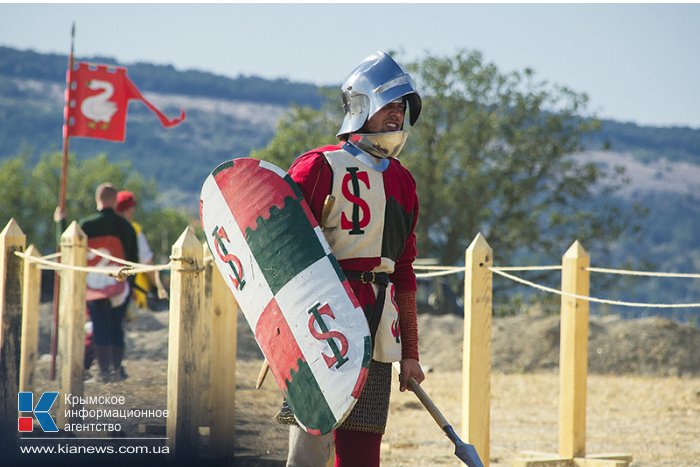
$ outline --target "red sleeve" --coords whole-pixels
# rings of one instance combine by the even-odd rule
[[[417,287],[415,274],[413,268],[413,263],[418,253],[415,232],[419,211],[419,205],[415,181],[409,171],[397,164],[399,170],[395,178],[400,181],[402,192],[401,199],[406,210],[411,216],[410,230],[402,252],[397,261],[391,278],[396,288],[395,298],[400,317],[399,322],[402,344],[402,359],[409,358],[419,360],[416,291]]]
[[[403,186],[408,188],[404,198],[406,203],[405,205],[412,215],[412,220],[409,235],[404,245],[404,248],[395,265],[394,272],[391,276],[391,280],[395,284],[397,292],[414,292],[417,290],[416,279],[413,267],[413,263],[418,253],[416,241],[415,229],[419,213],[419,204],[417,195],[415,182],[412,176],[408,170],[403,169],[403,176],[407,178]]]
[[[316,219],[319,220],[321,216],[322,207],[326,197],[331,191],[332,183],[332,172],[322,152],[328,150],[337,148],[333,146],[325,147],[303,154],[294,161],[288,171],[291,177],[301,190],[303,195]]]

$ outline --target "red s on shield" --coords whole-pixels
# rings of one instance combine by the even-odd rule
[[[125,138],[127,109],[129,100],[136,99],[141,101],[158,116],[164,127],[173,127],[185,119],[184,110],[176,119],[169,119],[142,96],[140,92],[126,74],[126,68],[103,65],[96,65],[80,62],[76,69],[68,70],[65,112],[64,137],[88,137],[123,142]]]

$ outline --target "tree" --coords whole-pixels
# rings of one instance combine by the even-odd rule
[[[438,258],[442,264],[456,264],[463,260],[464,250],[479,231],[485,235],[501,263],[522,260],[529,261],[547,259],[558,259],[575,238],[582,240],[588,248],[604,247],[626,228],[625,220],[614,204],[601,209],[593,200],[599,195],[612,193],[620,187],[622,173],[618,171],[607,172],[601,167],[576,158],[582,136],[599,128],[597,120],[585,116],[588,98],[567,88],[536,81],[532,69],[502,74],[492,63],[486,63],[479,52],[461,51],[451,57],[427,56],[407,66],[423,98],[422,114],[400,157],[416,178],[421,207],[417,234],[421,255]],[[327,105],[320,110],[296,108],[280,122],[277,133],[268,146],[253,155],[287,167],[295,155],[322,144],[337,130],[342,118]]]
[[[325,96],[325,101],[320,110],[309,107],[294,106],[278,120],[274,137],[265,148],[251,152],[250,157],[262,159],[287,169],[295,158],[310,149],[324,145],[338,143],[334,136],[339,128],[343,116],[339,100],[339,93],[327,89],[321,93]]]
[[[424,112],[410,139],[410,144],[402,158],[416,177],[423,210],[419,231],[419,241],[424,254],[437,256],[444,263],[451,264],[460,260],[465,247],[477,232],[483,232],[501,260],[510,261],[534,251],[557,259],[575,238],[581,239],[590,248],[604,244],[618,235],[624,227],[620,213],[612,205],[608,211],[597,210],[590,200],[602,192],[608,194],[620,186],[619,172],[608,173],[596,165],[575,159],[573,154],[579,150],[582,135],[597,130],[599,123],[594,119],[581,117],[586,111],[588,98],[567,88],[536,81],[533,70],[503,74],[493,64],[485,63],[480,53],[464,51],[447,58],[428,56],[418,63],[409,66],[424,96]]]
[[[102,182],[109,181],[119,189],[126,189],[135,193],[140,207],[137,211],[137,219],[143,226],[152,248],[157,256],[169,255],[171,244],[163,251],[161,238],[176,239],[188,224],[189,219],[185,214],[171,209],[161,210],[155,206],[156,185],[154,181],[146,181],[140,174],[133,172],[128,162],[114,164],[109,162],[106,153],[77,162],[73,154],[69,156],[66,212],[68,220],[79,219],[95,211],[95,189]],[[57,203],[60,179],[61,153],[55,153],[44,156],[34,168],[30,170],[29,153],[22,153],[0,163],[0,224],[6,225],[10,218],[15,218],[27,236],[27,242],[35,244],[43,254],[48,254],[56,249],[56,237],[53,213]]]

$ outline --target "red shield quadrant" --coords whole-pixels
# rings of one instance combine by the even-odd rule
[[[323,434],[330,432],[346,418],[356,402],[366,379],[371,349],[368,325],[359,304],[298,187],[284,171],[274,165],[251,158],[240,158],[220,164],[206,180],[201,191],[200,208],[201,223],[216,264],[245,316],[280,388],[289,402],[300,425],[310,434]]]

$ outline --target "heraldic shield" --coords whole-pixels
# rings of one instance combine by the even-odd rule
[[[310,434],[327,434],[343,422],[355,404],[364,385],[371,357],[371,340],[365,316],[354,294],[300,190],[286,172],[272,164],[252,158],[238,158],[219,165],[207,178],[202,189],[200,201],[200,219],[213,258],[252,330],[278,385],[292,409],[299,424]]]

